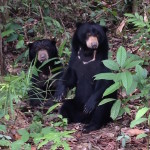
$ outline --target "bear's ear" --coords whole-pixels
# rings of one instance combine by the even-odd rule
[[[51,43],[54,45],[56,45],[56,39],[54,38],[52,38]]]
[[[83,24],[81,22],[77,22],[76,24],[76,28],[78,28]]]
[[[30,49],[32,47],[33,43],[29,43],[28,46]]]
[[[102,26],[103,29],[105,33],[108,31],[108,28],[104,26]]]

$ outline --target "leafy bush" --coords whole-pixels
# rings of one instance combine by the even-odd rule
[[[139,99],[140,97],[141,101],[142,99],[140,107],[138,107],[138,111],[136,114],[135,120],[131,121],[130,127],[134,127],[134,126],[144,122],[147,122],[148,125],[150,125],[150,113],[147,117],[146,112],[150,111],[150,107],[148,104],[148,102],[150,98],[150,83],[149,78],[147,75],[147,70],[141,67],[141,65],[144,61],[137,56],[135,55],[127,54],[125,48],[121,46],[117,51],[116,60],[112,60],[108,59],[109,60],[104,60],[103,62],[105,66],[115,72],[113,73],[102,73],[95,76],[95,80],[105,79],[106,80],[113,80],[114,84],[107,88],[102,96],[106,96],[112,93],[116,90],[121,89],[121,91],[125,92],[126,96],[121,98],[121,99],[116,100],[112,107],[111,112],[111,117],[114,121],[118,116],[120,116],[125,113],[131,114],[130,113],[130,109],[128,105],[128,103],[132,98],[132,100]],[[114,101],[115,99],[108,98],[103,100],[100,103],[100,105],[111,101]],[[134,92],[137,88],[140,92],[139,93],[135,92]],[[146,136],[145,134],[140,136],[142,137]]]
[[[134,38],[136,41],[135,45],[140,45],[140,48],[138,49],[142,50],[145,49],[149,51],[150,47],[150,41],[149,43],[150,37],[149,33],[150,31],[150,21],[149,21],[146,19],[144,20],[143,16],[139,15],[138,13],[132,14],[128,14],[130,13],[124,15],[129,18],[128,19],[127,21],[129,21],[127,22],[134,25],[135,29],[139,30],[138,31],[135,36]],[[148,59],[149,61],[149,56]]]
[[[27,96],[27,92],[30,86],[31,70],[30,68],[28,74],[27,74],[23,71],[21,72],[19,76],[12,75],[8,75],[3,78],[4,81],[1,81],[0,84],[0,100],[1,116],[0,116],[1,118],[8,113],[8,109],[10,108],[13,115],[14,109],[13,104],[14,102],[17,103],[22,99],[23,99]]]
[[[127,134],[126,136],[122,131],[121,136],[118,136],[117,141],[121,141],[123,149],[125,147],[127,142],[130,138]]]
[[[8,147],[12,149],[10,150],[17,150],[24,149],[31,150],[31,145],[28,143],[30,142],[34,143],[38,148],[39,149],[43,146],[47,144],[48,142],[52,142],[50,150],[56,150],[57,148],[62,147],[65,149],[63,150],[70,150],[70,148],[66,140],[68,138],[72,138],[72,136],[70,134],[74,132],[73,130],[71,131],[66,131],[62,129],[61,130],[63,131],[59,131],[54,128],[57,127],[66,127],[67,123],[67,119],[62,117],[61,115],[56,116],[54,117],[58,120],[56,121],[50,121],[50,126],[48,127],[43,127],[46,125],[42,124],[43,120],[43,116],[40,112],[39,112],[33,117],[33,121],[27,129],[19,129],[18,132],[21,137],[20,139],[13,142],[11,142],[11,137],[4,134],[0,134],[0,145],[3,147]],[[45,116],[44,117],[51,117],[52,114],[51,112],[60,104],[57,104],[49,108],[48,112],[45,114],[47,114],[51,113],[50,115],[50,116]],[[2,125],[0,125],[0,131],[6,132],[6,126]]]

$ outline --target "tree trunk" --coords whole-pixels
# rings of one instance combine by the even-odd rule
[[[7,0],[0,0],[0,6],[4,6],[4,11],[5,12],[1,12],[0,10],[0,67],[1,65],[0,71],[1,75],[4,75],[4,57],[2,47],[3,49],[2,40],[2,35],[1,34],[3,26],[6,22],[6,20],[7,20],[9,16],[7,8],[5,6],[7,6]]]
[[[138,0],[133,0],[132,11],[133,13],[138,12],[138,2],[139,4]]]
[[[1,29],[0,30],[0,61],[1,71],[1,75],[4,75],[4,68],[3,57],[2,46],[2,42]]]

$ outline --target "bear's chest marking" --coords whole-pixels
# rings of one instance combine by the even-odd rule
[[[93,54],[93,58],[87,61],[82,60],[85,59],[82,57],[85,57],[81,55],[81,46],[78,52],[78,59],[82,61],[83,65],[89,64],[90,63],[94,61],[95,61],[96,57],[96,50],[94,50]]]

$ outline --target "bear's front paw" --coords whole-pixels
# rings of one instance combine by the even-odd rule
[[[58,102],[62,102],[65,98],[65,92],[61,91],[56,91],[54,95],[54,101]]]
[[[99,129],[99,127],[97,125],[93,124],[87,124],[89,125],[85,125],[83,128],[82,132],[84,133],[88,133],[95,130]]]
[[[64,98],[64,93],[56,93],[54,96],[54,101],[58,102],[62,102],[63,101],[65,97]]]
[[[57,88],[55,93],[54,96],[54,101],[59,102],[63,101],[65,98],[67,91],[66,87],[62,85],[59,85],[61,86],[57,86],[59,87]]]
[[[85,104],[84,109],[84,113],[89,114],[95,109],[95,103],[90,101],[89,101]]]

